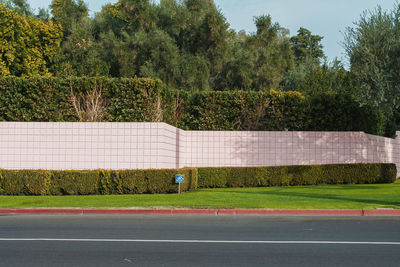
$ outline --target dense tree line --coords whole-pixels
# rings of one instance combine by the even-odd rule
[[[337,95],[356,99],[360,105],[375,106],[387,119],[386,134],[391,136],[400,124],[399,108],[400,104],[400,23],[400,4],[396,4],[392,11],[385,12],[379,8],[362,14],[358,22],[346,30],[344,44],[350,63],[349,71],[337,60],[327,63],[321,43],[322,37],[302,27],[293,35],[268,15],[253,18],[257,30],[253,33],[232,30],[213,0],[161,0],[158,5],[149,0],[120,0],[116,3],[105,5],[100,12],[90,16],[84,0],[53,0],[48,9],[32,10],[26,0],[0,0],[0,75],[29,76],[33,75],[67,77],[99,76],[114,77],[148,77],[160,79],[170,88],[191,91],[203,91],[252,90],[268,92],[273,89],[280,91],[299,91],[308,96],[325,95]]]
[[[48,11],[42,9],[36,16],[25,0],[4,0],[3,10],[13,9],[15,15],[61,26],[62,37],[59,52],[48,64],[53,75],[128,77],[147,77],[158,78],[172,88],[194,91],[209,90],[261,90],[266,91],[273,89],[293,90],[305,76],[307,71],[312,71],[320,65],[324,55],[320,42],[322,38],[303,28],[299,29],[297,36],[289,37],[289,31],[273,21],[267,14],[253,19],[257,28],[256,33],[236,32],[230,28],[225,18],[212,0],[162,0],[159,5],[147,0],[121,0],[114,4],[109,4],[93,16],[89,18],[87,5],[81,0],[53,0]],[[21,74],[9,72],[12,76]]]

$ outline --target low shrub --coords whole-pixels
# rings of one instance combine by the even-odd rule
[[[113,191],[113,174],[111,171],[107,170],[98,170],[99,174],[99,184],[98,186],[99,194],[104,195],[110,195]]]
[[[117,175],[118,179],[116,179],[121,188],[118,193],[121,194],[141,194],[146,192],[147,190],[147,182],[144,170],[124,170],[126,171],[121,171],[117,172]]]
[[[183,169],[147,170],[129,170],[115,171],[105,170],[83,171],[53,171],[31,170],[0,170],[0,195],[92,195],[99,194],[103,195],[118,194],[168,193],[174,193],[178,192],[178,186],[175,182],[175,174],[181,174],[185,175],[185,183],[181,184],[181,191],[183,192],[197,188],[198,173],[196,168],[185,168]]]
[[[198,183],[198,187],[203,188],[218,188],[225,187],[227,183],[229,176],[229,170],[232,168],[199,168],[198,171],[198,177],[199,175]]]
[[[113,194],[174,193],[178,192],[178,186],[175,182],[175,174],[185,174],[185,181],[181,186],[181,192],[203,188],[244,187],[289,186],[330,184],[359,184],[392,183],[396,180],[397,171],[395,164],[336,164],[334,165],[297,166],[261,167],[252,167],[236,168],[232,167],[210,168],[193,168],[154,170],[127,170],[115,171],[105,170],[83,171],[55,171],[33,170],[0,170],[0,195],[90,195],[99,194],[106,195]]]
[[[35,171],[25,170],[0,170],[0,193],[7,195],[47,195],[50,193],[51,183],[51,173],[48,171],[39,170]]]
[[[331,165],[292,166],[264,167],[250,167],[240,168],[234,167],[212,168],[199,168],[199,179],[198,183],[200,188],[249,187],[280,186],[294,186],[309,185],[332,184],[363,184],[386,183],[393,183],[396,179],[397,172],[395,164],[335,164]]]
[[[178,186],[175,182],[175,177],[177,174],[181,174],[185,175],[185,182],[181,186],[181,192],[192,190],[197,188],[197,170],[194,168],[185,168],[183,169],[170,169],[158,170],[154,169],[148,170],[126,170],[117,172],[118,182],[121,186],[120,194],[136,194],[149,193],[153,194],[158,193],[174,193],[178,192]]]
[[[50,189],[52,195],[91,195],[98,194],[99,190],[100,172],[98,171],[52,171],[51,182],[51,191]]]

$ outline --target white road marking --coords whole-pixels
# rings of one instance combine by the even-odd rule
[[[0,242],[9,241],[33,241],[56,242],[122,242],[145,243],[205,243],[238,244],[330,244],[353,245],[400,245],[400,242],[377,242],[345,241],[257,241],[223,240],[156,240],[134,239],[73,239],[51,238],[0,238]]]

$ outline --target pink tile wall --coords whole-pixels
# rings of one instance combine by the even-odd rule
[[[362,132],[223,132],[187,131],[186,136],[187,148],[190,152],[187,157],[188,165],[193,166],[268,166],[291,165],[326,164],[343,163],[357,163],[390,162],[399,163],[399,155],[395,152],[400,150],[400,141],[393,139],[369,135]]]
[[[158,138],[158,123],[28,123],[0,122],[0,168],[11,169],[52,169],[56,170],[75,169],[79,170],[90,169],[130,169],[157,168],[159,147]]]
[[[236,166],[266,166],[380,162],[396,163],[400,170],[400,138],[393,139],[370,135],[360,132],[243,132],[211,131],[184,131],[164,123],[52,123],[34,122],[30,123],[12,122],[0,122],[0,168],[9,169],[52,169],[56,170],[75,169],[137,169],[160,168]]]

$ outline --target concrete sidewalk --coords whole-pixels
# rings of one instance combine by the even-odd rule
[[[0,215],[94,215],[92,214],[101,215],[203,215],[212,216],[235,215],[243,216],[241,215],[288,216],[400,216],[400,210],[389,209],[377,210],[296,210],[272,209],[138,209],[107,209],[57,208],[23,208],[17,209],[9,208],[0,209]]]

